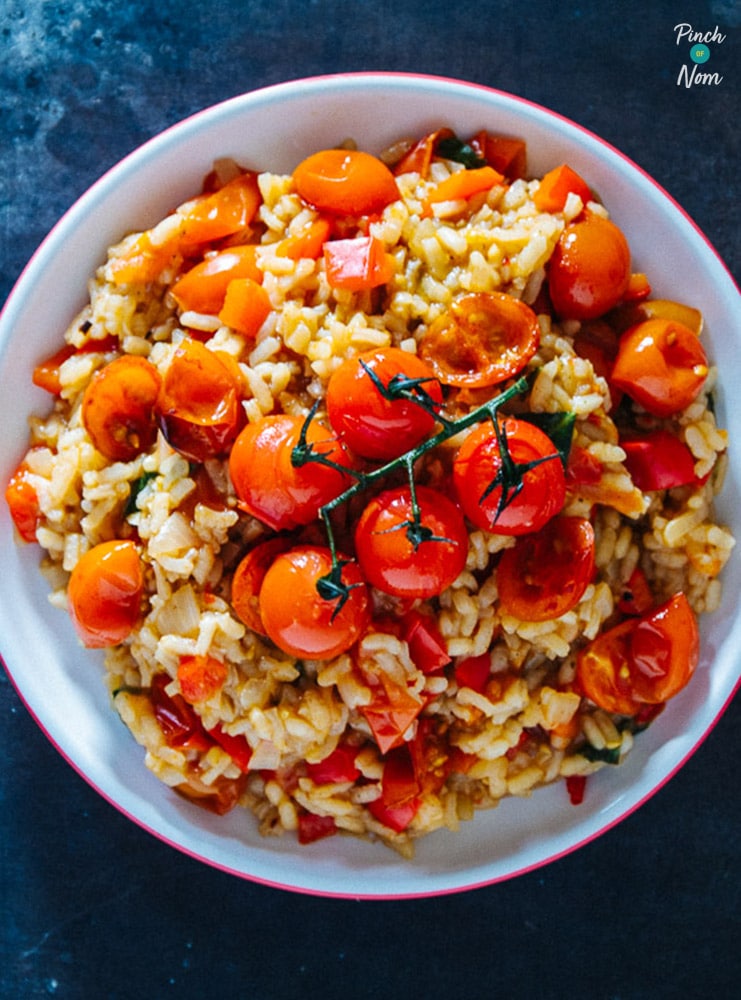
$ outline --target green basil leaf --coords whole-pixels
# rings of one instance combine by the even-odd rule
[[[522,419],[536,426],[550,438],[558,452],[565,470],[571,447],[576,417],[575,413],[568,411],[561,411],[554,413],[526,413],[517,415]]]

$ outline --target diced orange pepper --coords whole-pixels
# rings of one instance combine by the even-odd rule
[[[558,212],[563,210],[569,193],[573,193],[579,196],[585,206],[592,198],[591,190],[582,177],[566,164],[562,164],[544,175],[536,192],[533,197],[535,205],[540,211],[551,212]]]
[[[398,176],[405,173],[414,172],[419,173],[422,178],[426,179],[429,173],[429,168],[439,141],[443,138],[448,138],[453,136],[452,130],[448,128],[441,128],[424,136],[414,144],[394,166],[394,174]]]
[[[651,287],[648,281],[646,274],[635,272],[631,274],[627,288],[623,296],[623,301],[639,301],[648,297],[651,293]]]
[[[427,205],[450,201],[465,200],[489,190],[504,181],[504,176],[489,165],[479,168],[456,171],[438,184],[427,196]]]
[[[522,139],[492,134],[482,130],[470,140],[471,147],[492,167],[510,180],[522,178],[526,175],[527,161],[527,149],[526,142]]]
[[[321,255],[324,245],[329,238],[331,230],[331,223],[326,217],[319,217],[300,232],[294,235],[281,240],[276,249],[277,256],[286,257],[295,261],[304,258],[318,259]]]
[[[271,311],[272,305],[269,297],[262,285],[248,277],[234,279],[228,283],[223,306],[218,314],[220,320],[228,326],[247,337],[255,337]]]
[[[191,705],[211,698],[221,690],[227,678],[227,668],[221,660],[208,655],[189,655],[180,657],[177,672],[177,676],[182,696]]]
[[[27,542],[36,542],[36,530],[40,517],[39,501],[35,488],[28,480],[29,468],[25,461],[20,464],[12,475],[5,490],[5,497],[13,521],[22,539]]]
[[[263,274],[257,265],[256,258],[257,244],[247,244],[232,247],[207,257],[192,268],[176,281],[170,291],[182,309],[200,313],[217,315],[223,305],[228,285],[234,279],[247,277],[258,283],[262,284]]]
[[[229,236],[246,228],[252,221],[259,207],[261,200],[256,174],[248,172],[238,176],[215,192],[196,201],[182,216],[182,224],[180,230],[181,239],[184,244],[203,244]]]

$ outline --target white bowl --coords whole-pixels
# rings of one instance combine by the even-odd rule
[[[249,93],[195,115],[144,145],[99,180],[63,217],[33,257],[8,300],[0,322],[0,480],[4,483],[24,452],[28,414],[48,408],[48,397],[30,384],[31,368],[57,345],[66,326],[85,301],[87,279],[104,258],[106,248],[129,230],[150,226],[196,190],[215,157],[231,156],[249,167],[289,172],[307,153],[353,136],[366,150],[379,151],[401,137],[419,135],[445,123],[465,137],[484,127],[527,139],[530,172],[536,176],[565,160],[590,181],[630,240],[636,270],[648,271],[655,296],[683,300],[704,310],[707,346],[722,375],[717,400],[719,424],[741,435],[741,396],[733,390],[741,374],[738,346],[739,292],[710,243],[666,193],[624,156],[579,126],[524,100],[479,86],[414,75],[352,74],[297,81]],[[462,890],[508,878],[554,860],[609,829],[653,794],[694,752],[730,700],[738,683],[741,622],[735,601],[741,586],[741,560],[733,558],[724,573],[724,600],[719,610],[702,621],[702,664],[692,683],[639,739],[624,765],[590,777],[585,803],[572,807],[561,784],[537,791],[529,800],[513,799],[463,825],[459,833],[438,832],[419,842],[414,861],[403,860],[384,846],[335,837],[301,848],[292,837],[262,839],[251,814],[239,809],[220,819],[183,802],[145,770],[142,751],[111,709],[102,679],[102,654],[80,649],[66,616],[48,605],[46,584],[38,572],[39,548],[16,543],[6,505],[0,502],[0,545],[4,556],[0,582],[0,648],[10,676],[27,707],[58,750],[99,793],[146,830],[183,851],[222,870],[263,883],[315,894],[370,898],[421,896]],[[721,518],[741,535],[740,467],[733,463],[719,505]]]

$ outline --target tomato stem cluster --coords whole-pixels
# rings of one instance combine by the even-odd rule
[[[307,440],[308,429],[317,412],[319,400],[313,405],[303,424],[298,443],[292,451],[291,461],[296,468],[313,461],[353,476],[355,482],[343,492],[320,508],[319,513],[324,525],[332,560],[332,571],[318,581],[317,588],[322,598],[338,600],[335,615],[341,610],[352,588],[341,580],[341,571],[345,562],[338,557],[331,519],[332,512],[375,483],[403,467],[406,471],[411,491],[413,519],[402,524],[412,545],[416,548],[424,541],[442,541],[446,540],[433,535],[421,523],[414,481],[414,464],[425,454],[463,430],[489,419],[493,422],[502,458],[502,465],[481,501],[498,486],[502,486],[502,498],[499,506],[502,510],[521,490],[525,473],[546,458],[527,463],[516,463],[509,453],[505,434],[498,425],[497,416],[499,409],[513,398],[526,392],[528,379],[523,375],[507,389],[456,420],[451,420],[439,413],[431,396],[423,388],[424,379],[411,379],[402,375],[394,376],[386,387],[371,370],[364,366],[377,388],[386,398],[410,400],[432,414],[441,426],[440,430],[413,448],[373,470],[367,471],[348,468],[330,459]]]

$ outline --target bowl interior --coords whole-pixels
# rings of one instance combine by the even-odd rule
[[[655,296],[679,299],[703,309],[707,346],[722,375],[717,396],[718,422],[730,430],[741,429],[740,399],[729,389],[738,377],[738,291],[707,239],[659,187],[619,153],[583,129],[543,109],[503,93],[438,78],[361,73],[288,83],[239,97],[192,117],[143,146],[102,178],[60,221],[30,262],[7,303],[0,322],[0,477],[4,483],[24,451],[28,414],[48,409],[48,397],[29,382],[32,366],[57,346],[66,326],[85,301],[87,279],[104,257],[106,248],[126,232],[151,225],[196,190],[215,157],[232,156],[246,167],[287,173],[308,153],[352,137],[364,148],[377,152],[402,137],[414,137],[445,123],[464,137],[484,128],[527,139],[530,173],[536,175],[566,160],[590,181],[630,240],[635,270],[648,271]],[[0,577],[0,647],[10,675],[31,713],[67,760],[108,800],[151,833],[204,861],[244,877],[305,892],[358,897],[400,897],[450,892],[503,879],[551,860],[607,830],[654,792],[694,751],[732,696],[738,679],[737,649],[741,628],[732,594],[740,589],[738,558],[725,570],[722,608],[701,623],[703,654],[697,677],[639,740],[624,766],[591,777],[585,802],[575,809],[560,785],[540,790],[527,800],[511,799],[452,833],[436,833],[419,843],[414,861],[402,861],[386,847],[336,837],[300,849],[291,837],[261,839],[250,814],[240,810],[218,819],[179,800],[145,770],[140,750],[110,708],[102,679],[102,655],[80,649],[66,616],[48,605],[46,585],[38,571],[38,548],[16,544],[5,504],[0,504],[0,535],[5,571]],[[733,462],[718,506],[724,523],[739,528],[739,475]]]

